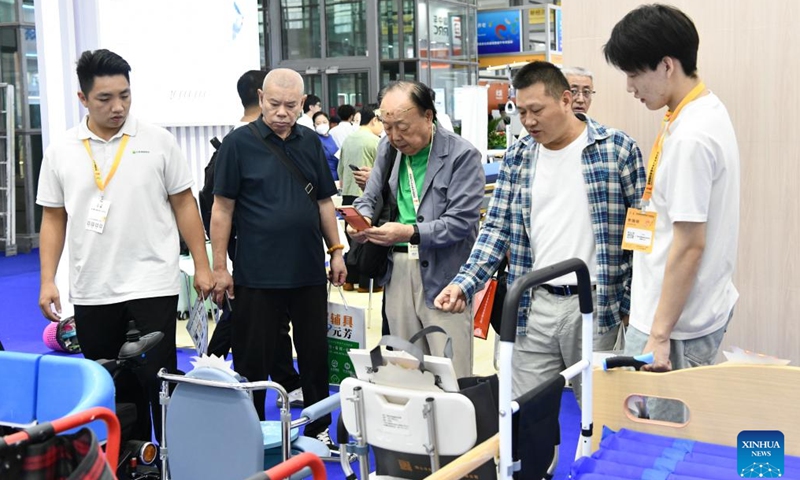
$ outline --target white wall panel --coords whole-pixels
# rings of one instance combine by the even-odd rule
[[[198,190],[203,187],[204,175],[204,170],[214,151],[214,148],[209,141],[215,136],[221,140],[233,128],[232,124],[227,126],[194,126],[166,127],[176,138],[181,149],[187,159],[194,179],[194,185],[193,190],[196,196]]]

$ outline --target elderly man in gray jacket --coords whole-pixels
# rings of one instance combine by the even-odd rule
[[[472,317],[469,311],[454,315],[435,309],[433,302],[436,296],[451,280],[468,257],[478,232],[481,205],[484,194],[485,177],[479,151],[463,138],[436,125],[436,113],[431,90],[422,83],[411,81],[397,81],[386,86],[379,95],[380,115],[387,137],[379,146],[378,157],[364,193],[353,205],[368,219],[377,220],[376,204],[380,203],[385,172],[391,168],[388,180],[397,217],[380,226],[357,232],[348,226],[348,233],[357,241],[393,247],[387,273],[378,283],[385,286],[385,309],[391,333],[406,339],[423,328],[432,325],[441,326],[452,340],[454,369],[459,377],[471,375],[472,366]],[[442,355],[446,338],[440,334],[429,335],[424,348],[436,355]]]

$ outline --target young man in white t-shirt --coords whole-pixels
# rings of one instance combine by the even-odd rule
[[[738,296],[732,280],[737,254],[740,173],[737,141],[728,112],[718,97],[707,89],[698,75],[696,63],[699,40],[695,26],[689,17],[675,7],[648,4],[631,11],[614,28],[604,51],[607,61],[627,74],[627,90],[653,111],[667,106],[669,114],[654,147],[648,167],[648,186],[652,186],[652,193],[643,196],[644,213],[656,216],[651,251],[639,250],[634,255],[630,327],[626,340],[627,353],[655,352],[655,361],[647,370],[666,371],[713,363]],[[651,418],[681,421],[683,409],[656,411],[651,410]]]
[[[121,56],[107,50],[85,51],[76,64],[81,90],[77,95],[89,113],[80,123],[46,149],[40,173],[37,203],[43,207],[40,241],[41,282],[39,304],[44,317],[59,322],[61,310],[60,294],[54,280],[65,241],[69,246],[69,299],[75,306],[75,320],[83,355],[90,359],[117,359],[131,319],[142,334],[160,331],[166,336],[145,355],[146,362],[139,373],[142,384],[134,379],[116,382],[118,400],[137,403],[137,423],[134,438],[151,440],[149,402],[155,424],[160,426],[159,383],[156,373],[160,368],[177,369],[175,344],[177,303],[179,290],[179,231],[190,249],[195,265],[195,289],[207,297],[214,285],[206,252],[202,223],[191,188],[192,180],[188,165],[173,136],[163,129],[140,121],[128,115],[131,103],[130,66]]]
[[[313,118],[314,114],[322,110],[321,100],[317,95],[310,94],[305,97],[303,104],[303,113],[296,121],[297,125],[302,125],[314,130],[314,125]]]

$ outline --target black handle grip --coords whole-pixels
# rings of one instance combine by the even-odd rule
[[[504,302],[500,332],[500,341],[513,343],[515,339],[519,304],[523,293],[529,289],[569,273],[575,272],[577,276],[580,309],[581,313],[591,313],[593,309],[591,289],[591,282],[587,266],[582,260],[575,258],[530,272],[516,280],[509,288]]]
[[[632,367],[638,371],[642,366],[653,363],[654,359],[654,353],[650,353],[634,356],[615,356],[609,357],[603,360],[603,369],[607,370],[611,368],[628,367]]]

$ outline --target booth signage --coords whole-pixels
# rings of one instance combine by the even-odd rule
[[[500,11],[488,11],[478,12],[477,21],[477,42],[479,55],[489,54],[520,53],[522,48],[521,39],[521,12],[517,10],[502,10]]]
[[[365,309],[353,306],[345,306],[341,304],[328,301],[328,342],[329,384],[334,385],[339,385],[343,379],[355,375],[355,372],[349,357],[349,349],[366,349],[366,332]]]

